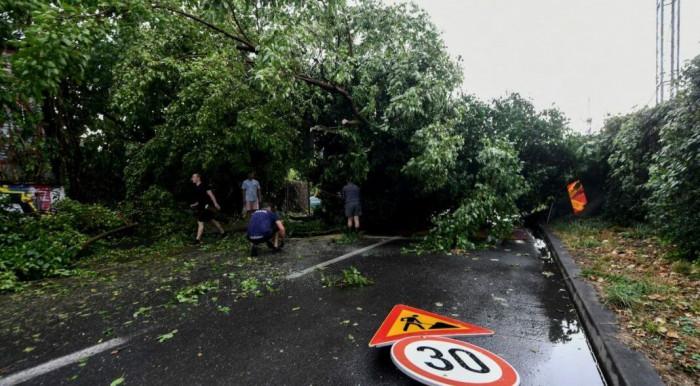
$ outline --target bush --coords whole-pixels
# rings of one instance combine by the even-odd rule
[[[693,65],[687,71],[686,76],[689,86],[676,102],[675,107],[670,113],[668,122],[661,130],[661,149],[654,157],[654,162],[651,168],[651,177],[647,185],[652,193],[647,205],[650,211],[649,218],[658,228],[663,237],[674,244],[680,253],[692,260],[700,258],[700,239],[696,236],[700,228],[700,56],[693,61]]]
[[[683,85],[677,97],[665,103],[652,108],[645,108],[628,115],[613,117],[607,120],[602,132],[589,142],[588,150],[579,154],[579,162],[591,167],[583,171],[606,185],[605,216],[622,225],[628,225],[645,221],[654,228],[654,233],[675,246],[674,254],[695,261],[700,257],[700,240],[696,235],[700,227],[700,55],[686,69],[682,79]],[[640,235],[651,231],[640,227]]]
[[[0,290],[11,290],[19,287],[19,280],[30,280],[44,277],[68,274],[84,242],[93,234],[114,228],[122,223],[115,212],[96,204],[86,205],[67,199],[58,205],[56,214],[30,215],[11,213],[0,210],[1,231],[0,236]]]
[[[649,109],[644,109],[623,117],[616,117],[610,120],[606,124],[612,132],[608,158],[609,174],[607,181],[607,189],[606,212],[607,216],[622,224],[627,225],[644,220],[646,215],[646,208],[643,204],[651,194],[646,184],[649,179],[649,171],[653,156],[659,150],[659,132],[667,113],[667,109],[664,105]]]

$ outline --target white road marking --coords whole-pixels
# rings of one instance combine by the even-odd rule
[[[382,241],[357,250],[348,253],[332,259],[328,260],[305,269],[297,272],[293,272],[285,277],[289,280],[298,278],[316,270],[341,261],[351,257],[388,243],[397,240],[401,237],[392,237]]]
[[[382,239],[392,238],[395,240],[409,240],[413,239],[411,237],[393,236],[370,235],[362,235],[363,240],[364,239]]]
[[[18,372],[0,379],[0,386],[7,386],[16,385],[20,383],[28,381],[34,378],[71,364],[76,363],[83,359],[93,356],[100,353],[123,345],[127,343],[130,338],[116,338],[53,360],[37,366]]]

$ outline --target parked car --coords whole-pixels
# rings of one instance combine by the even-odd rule
[[[314,196],[310,196],[309,201],[309,202],[311,209],[317,209],[321,207],[321,201],[318,197]]]

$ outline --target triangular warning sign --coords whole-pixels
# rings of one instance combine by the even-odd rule
[[[369,347],[380,347],[389,345],[403,338],[411,336],[460,336],[483,335],[493,335],[493,331],[482,327],[433,313],[420,309],[400,304],[395,305],[369,343]]]

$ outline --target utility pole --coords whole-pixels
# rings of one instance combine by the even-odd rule
[[[656,0],[656,103],[658,104],[676,96],[680,75],[680,0]],[[667,28],[670,33],[670,39],[667,33]]]

